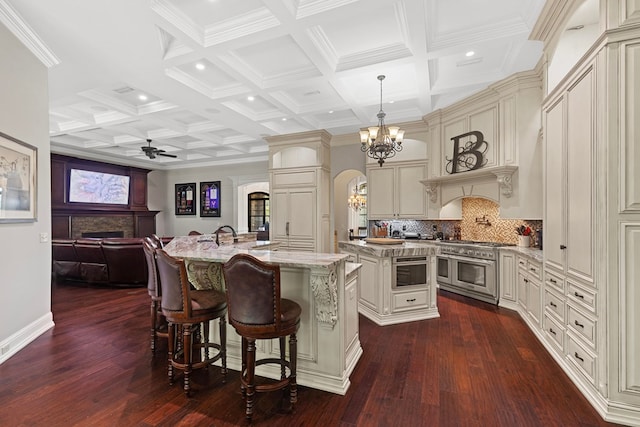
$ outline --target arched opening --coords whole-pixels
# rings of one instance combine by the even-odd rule
[[[366,185],[366,177],[360,170],[346,170],[339,173],[334,179],[334,193],[333,202],[334,224],[334,238],[336,239],[334,247],[337,247],[337,242],[349,240],[349,229],[358,221],[363,221],[366,228],[367,222],[366,209],[363,216],[359,217],[349,205],[349,199],[353,192],[354,188],[358,183]],[[354,229],[354,235],[358,234]]]
[[[269,194],[261,191],[259,192],[253,192],[248,194],[248,205],[247,216],[249,232],[255,232],[268,230],[269,216]]]

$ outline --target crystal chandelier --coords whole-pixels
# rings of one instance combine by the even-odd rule
[[[360,131],[360,137],[362,145],[360,149],[370,157],[378,160],[379,165],[382,166],[385,160],[394,156],[397,152],[402,150],[402,143],[404,132],[405,131],[396,126],[386,126],[384,122],[385,114],[382,108],[382,82],[386,77],[380,74],[377,78],[380,82],[380,110],[377,115],[378,119],[378,126],[370,127],[366,130]]]
[[[354,188],[354,192],[353,193],[348,199],[348,203],[349,207],[357,211],[358,210],[366,206],[366,198],[365,196],[358,193],[356,188]]]

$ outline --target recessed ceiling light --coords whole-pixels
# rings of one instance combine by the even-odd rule
[[[584,28],[584,25],[577,25],[575,26],[570,27],[566,30],[570,31],[579,30]]]
[[[255,97],[253,96],[248,96],[247,99],[249,101],[254,101],[255,99]]]
[[[138,99],[142,101],[145,101],[149,98],[144,94],[140,94],[138,97]]]
[[[393,104],[395,101],[394,100],[390,100],[389,102],[388,100],[389,104]]]
[[[333,110],[329,110],[328,112],[329,114],[333,114],[335,112]]]
[[[287,118],[282,118],[282,121],[287,121]]]
[[[200,63],[196,63],[195,66],[196,69],[200,70],[204,70],[206,68],[204,64]]]
[[[466,57],[470,57],[476,54],[475,53],[474,51],[469,51],[468,52],[467,51],[465,55]]]

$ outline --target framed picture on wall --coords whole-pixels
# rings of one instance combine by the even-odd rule
[[[221,200],[220,181],[211,181],[209,182],[200,182],[200,217],[221,217]]]
[[[37,218],[36,213],[37,155],[37,148],[10,136],[0,132],[0,222],[34,222]]]
[[[185,183],[181,184],[175,184],[175,215],[196,215],[196,203],[195,199],[196,195],[196,183]]]

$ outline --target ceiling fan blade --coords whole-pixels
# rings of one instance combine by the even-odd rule
[[[164,153],[164,150],[160,150],[160,151],[156,153],[157,155],[166,157],[177,158],[177,156],[176,155]]]

